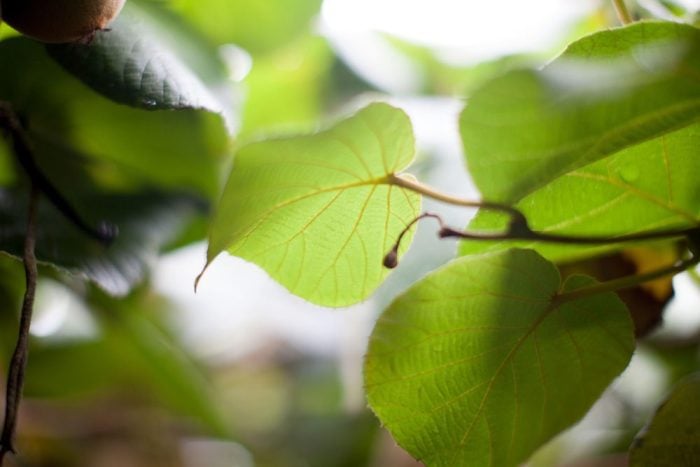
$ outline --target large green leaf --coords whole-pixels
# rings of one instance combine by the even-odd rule
[[[573,277],[562,285],[556,268],[532,250],[511,250],[507,252],[458,259],[420,281],[394,302],[379,319],[371,338],[365,366],[366,388],[370,405],[401,446],[430,466],[517,466],[541,444],[579,419],[608,385],[627,365],[634,347],[633,327],[626,308],[615,295],[608,293],[557,305],[553,299],[557,293],[591,285],[594,280],[581,276]]]
[[[574,43],[557,59],[540,71],[514,71],[490,82],[473,95],[461,116],[461,132],[470,171],[484,198],[495,201],[514,202],[558,176],[602,158],[619,150],[697,121],[700,111],[700,32],[694,27],[675,23],[643,22],[623,28],[599,32]]]
[[[89,86],[113,100],[127,105],[148,109],[204,109],[216,112],[222,112],[222,106],[207,88],[195,70],[188,67],[177,55],[177,48],[171,48],[167,41],[167,29],[158,23],[158,10],[141,6],[129,1],[119,16],[110,26],[109,30],[97,32],[93,40],[88,43],[81,42],[46,46],[50,55],[66,68]],[[224,65],[212,60],[201,60],[196,64],[211,75],[214,68],[223,76]],[[184,27],[180,27],[180,45],[184,47],[187,43]],[[200,44],[201,57],[208,57],[207,49]]]
[[[697,156],[697,149],[700,145],[700,125],[696,124],[683,129],[626,149],[610,157],[566,174],[526,196],[516,205],[526,216],[531,227],[538,231],[575,235],[610,236],[675,227],[696,225],[700,219],[700,192],[697,187],[696,174],[700,173],[700,160]],[[562,260],[593,253],[601,248],[579,247],[518,242],[517,245],[535,248],[549,259]],[[504,216],[482,210],[470,223],[469,230],[505,231],[507,220]],[[460,249],[463,254],[500,250],[513,246],[513,242],[487,242],[465,241]],[[610,249],[620,245],[604,247]]]
[[[659,408],[650,423],[636,439],[632,446],[630,456],[630,467],[664,467],[668,466],[689,467],[700,465],[700,374],[694,374],[683,381],[676,387],[669,397]]]
[[[328,130],[312,135],[253,143],[239,150],[210,232],[208,263],[223,250],[257,264],[292,292],[318,304],[333,306],[347,305],[365,298],[377,287],[387,273],[382,264],[382,258],[391,248],[400,232],[418,213],[420,201],[419,196],[391,184],[391,175],[406,167],[414,157],[414,140],[409,119],[402,111],[384,104],[373,104]]]

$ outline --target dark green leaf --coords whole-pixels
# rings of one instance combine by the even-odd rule
[[[221,113],[222,107],[195,72],[177,56],[176,49],[169,48],[164,36],[166,29],[162,28],[146,9],[133,2],[128,2],[118,18],[111,24],[109,30],[99,31],[91,42],[53,45],[47,46],[50,55],[64,67],[92,88],[118,103],[151,110],[164,109],[203,109]]]

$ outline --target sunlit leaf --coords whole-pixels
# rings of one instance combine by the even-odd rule
[[[370,405],[401,446],[430,466],[516,466],[528,458],[537,447],[581,418],[610,382],[626,367],[634,349],[633,327],[626,308],[616,296],[610,293],[558,304],[553,299],[557,293],[592,285],[594,281],[581,275],[571,278],[562,285],[556,268],[531,250],[511,250],[507,252],[458,259],[420,281],[394,302],[380,318],[372,335],[365,366],[366,388]]]
[[[693,123],[700,113],[700,31],[691,26],[674,23],[642,22],[623,28],[599,32],[572,44],[561,56],[540,71],[514,71],[494,80],[472,95],[459,121],[470,172],[486,200],[513,202],[561,175],[607,156],[621,149]]]
[[[671,466],[686,467],[700,465],[700,375],[696,373],[683,381],[676,387],[669,397],[659,408],[649,424],[635,440],[630,450],[630,467],[662,467]]]
[[[617,236],[621,234],[695,225],[700,219],[700,195],[695,174],[700,173],[700,160],[697,156],[697,148],[700,143],[700,125],[696,124],[686,128],[629,148],[603,160],[566,174],[523,198],[516,206],[527,216],[530,226],[537,231],[575,235]],[[563,260],[586,255],[621,246],[590,247],[551,245],[519,242],[518,245],[534,248],[550,259]],[[480,212],[470,224],[469,230],[492,230],[501,231],[507,226],[504,216],[488,212]],[[460,248],[463,255],[477,252],[501,250],[512,246],[514,242],[483,242],[465,241]]]
[[[414,141],[410,121],[402,111],[384,104],[373,104],[328,130],[312,135],[253,143],[240,149],[210,231],[208,262],[224,250],[257,264],[292,292],[315,303],[333,306],[342,306],[364,299],[377,287],[387,273],[382,264],[382,258],[390,250],[398,235],[418,212],[420,201],[418,196],[390,183],[390,175],[405,168],[414,157]]]

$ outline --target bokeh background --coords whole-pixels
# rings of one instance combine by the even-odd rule
[[[416,279],[455,256],[456,243],[436,240],[434,226],[422,224],[403,263],[368,301],[346,309],[323,309],[291,295],[254,265],[223,255],[212,264],[195,295],[192,284],[204,263],[206,244],[195,236],[165,249],[153,262],[147,280],[126,296],[113,297],[78,279],[44,268],[39,285],[26,392],[19,429],[21,455],[16,466],[152,467],[405,467],[421,465],[399,449],[366,407],[362,384],[363,353],[376,317],[389,302]],[[443,0],[129,0],[162,9],[200,36],[226,62],[229,78],[226,88],[236,145],[266,137],[313,130],[371,100],[385,100],[408,111],[416,131],[418,154],[410,171],[428,183],[461,196],[478,197],[465,169],[456,120],[471,91],[488,79],[515,67],[544,65],[574,39],[617,23],[609,2],[592,0],[502,0],[490,2]],[[533,466],[624,465],[624,450],[673,383],[682,375],[700,366],[700,319],[697,275],[683,274],[674,279],[675,296],[668,305],[663,326],[644,340],[628,369],[581,423],[546,446],[530,461]],[[0,257],[0,333],[3,371],[12,349],[23,285],[21,263]],[[637,2],[636,16],[680,19],[697,14],[698,0],[646,0]],[[452,225],[466,225],[473,212],[426,202],[426,209],[440,211]],[[14,34],[3,24],[0,37]]]

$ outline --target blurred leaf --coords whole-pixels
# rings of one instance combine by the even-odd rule
[[[526,215],[531,228],[538,231],[576,235],[614,236],[628,233],[695,225],[700,219],[700,195],[695,174],[700,173],[700,160],[697,156],[697,148],[700,143],[700,125],[694,124],[689,127],[625,149],[610,157],[569,173],[532,192],[515,205]],[[559,261],[586,256],[598,252],[620,248],[624,245],[610,245],[602,247],[549,245],[527,242],[484,242],[464,241],[461,246],[461,254],[472,254],[477,252],[502,250],[516,245],[534,248],[549,259]],[[470,223],[469,230],[503,231],[508,220],[502,215],[481,211]]]
[[[41,45],[23,38],[0,41],[0,63],[12,63],[13,73],[0,73],[0,99],[11,103],[15,110],[21,114],[29,129],[29,139],[49,142],[55,147],[60,147],[98,159],[112,161],[129,168],[129,178],[120,181],[125,184],[147,184],[184,191],[192,191],[213,198],[218,191],[219,170],[228,145],[227,133],[220,116],[209,112],[190,110],[148,112],[116,104],[100,96],[80,83],[49,59]]]
[[[254,143],[240,149],[211,228],[207,258],[209,263],[223,250],[258,264],[290,291],[314,303],[331,306],[348,305],[366,298],[388,274],[381,261],[406,225],[418,214],[420,197],[390,183],[390,175],[406,167],[414,157],[414,139],[409,119],[402,111],[384,104],[373,104],[327,130],[316,134]]]
[[[630,450],[630,467],[664,467],[668,466],[689,467],[700,465],[700,374],[696,373],[678,384],[669,397],[659,408],[647,427],[636,438]]]
[[[306,36],[290,44],[254,61],[252,70],[243,82],[247,92],[243,111],[241,135],[265,134],[296,131],[309,131],[315,128],[323,110],[323,99],[328,83],[332,60],[332,54],[325,40],[318,37]]]
[[[428,276],[399,297],[380,317],[371,338],[365,365],[365,380],[369,404],[402,447],[430,466],[484,465],[515,466],[526,460],[540,445],[582,417],[609,384],[628,364],[634,348],[633,328],[626,308],[614,294],[604,294],[556,305],[551,299],[558,293],[592,285],[595,281],[582,276],[570,278],[563,285],[555,267],[531,250],[511,250],[504,252],[459,259]]]
[[[234,43],[255,54],[262,54],[292,41],[303,32],[310,29],[313,16],[320,10],[321,0],[269,0],[265,1],[253,0],[172,0],[173,7],[214,41],[219,44]]]
[[[556,60],[540,71],[515,71],[491,81],[472,96],[460,119],[461,132],[471,174],[485,198],[494,201],[514,202],[562,175],[627,147],[683,127],[697,121],[700,107],[700,32],[694,27],[675,23],[643,22],[622,28],[599,32],[574,43]]]
[[[222,107],[212,95],[198,76],[180,60],[161,37],[163,29],[136,3],[128,2],[118,18],[111,24],[109,30],[97,32],[90,44],[76,43],[46,46],[49,54],[68,70],[92,88],[113,100],[131,106],[154,110],[163,109],[201,109],[221,113]],[[181,42],[186,43],[186,36],[182,35]]]
[[[206,427],[210,434],[221,436],[231,435],[212,397],[209,384],[203,375],[203,371],[180,349],[181,345],[159,327],[154,320],[153,308],[160,308],[163,303],[153,296],[140,291],[130,296],[117,301],[98,294],[90,301],[101,324],[100,334],[95,340],[39,345],[32,349],[27,382],[27,394],[33,397],[46,397],[83,400],[108,393],[121,393],[150,397],[159,405],[173,409],[178,413],[193,418]]]
[[[45,197],[40,204],[36,254],[39,261],[93,281],[110,294],[123,295],[142,280],[163,246],[174,239],[187,222],[196,214],[202,212],[206,206],[201,198],[180,192],[169,192],[147,187],[124,185],[120,178],[131,178],[132,184],[137,177],[129,177],[130,171],[117,165],[86,159],[80,155],[40,139],[34,139],[38,163],[59,190],[89,225],[96,226],[105,221],[116,226],[120,232],[114,242],[107,247],[80,230],[61,213]],[[0,187],[0,250],[19,259],[22,255],[25,230],[28,187],[23,183]]]

